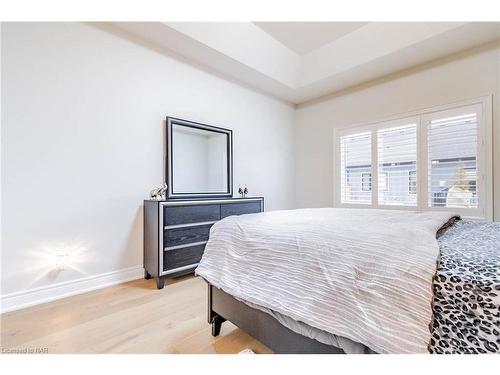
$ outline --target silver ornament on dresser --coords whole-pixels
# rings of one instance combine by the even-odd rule
[[[154,189],[150,191],[150,198],[154,200],[165,200],[166,198],[166,194],[168,187],[166,183],[165,182],[162,186],[154,188]]]

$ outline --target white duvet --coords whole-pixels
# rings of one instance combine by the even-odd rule
[[[359,342],[380,353],[426,353],[430,339],[429,325],[432,318],[432,282],[439,254],[436,231],[454,215],[446,212],[422,212],[387,210],[322,208],[279,211],[228,217],[214,224],[202,259],[196,272],[213,285],[240,299],[270,309],[319,329]]]

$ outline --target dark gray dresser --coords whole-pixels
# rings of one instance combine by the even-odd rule
[[[264,208],[264,200],[261,196],[254,198],[236,198],[213,200],[167,200],[163,201],[151,200],[144,200],[144,258],[145,278],[155,277],[159,289],[163,288],[166,278],[179,276],[193,272],[200,260],[209,237],[210,228],[216,222],[228,216],[262,212]]]

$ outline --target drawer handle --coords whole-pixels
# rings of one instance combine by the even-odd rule
[[[163,275],[161,276],[171,274],[177,272],[183,271],[192,268],[197,267],[199,263],[196,263],[192,264],[168,270],[169,271],[164,271],[160,274]]]
[[[194,227],[196,226],[211,225],[217,222],[215,221],[208,221],[204,222],[199,222],[195,223],[183,224],[169,225],[164,227],[165,230],[181,228]]]
[[[185,244],[175,246],[167,247],[164,248],[164,251],[167,251],[179,249],[189,247],[201,245],[205,244],[209,241],[199,241],[201,242],[197,242]]]

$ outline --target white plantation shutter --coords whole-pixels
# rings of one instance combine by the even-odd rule
[[[348,128],[335,131],[336,139],[336,162],[335,167],[337,171],[335,189],[336,204],[349,206],[354,204],[372,207],[417,210],[445,210],[454,212],[463,216],[489,219],[493,219],[492,190],[492,131],[491,127],[492,105],[491,97],[485,97],[462,104],[424,111],[412,115],[364,126],[360,128]]]
[[[411,188],[412,182],[416,180],[417,162],[417,122],[406,125],[393,127],[382,129],[377,131],[378,156],[378,205],[392,205],[413,206],[417,206],[417,195],[413,193]]]
[[[371,185],[372,181],[371,174],[372,170],[371,165],[371,132],[364,132],[340,137],[340,145],[341,193],[341,202],[353,204],[371,204]]]
[[[464,109],[463,114],[446,115],[446,114],[434,113],[427,126],[428,176],[427,180],[428,188],[428,207],[467,208],[477,208],[479,203],[477,184],[478,154],[478,117],[476,112]]]

